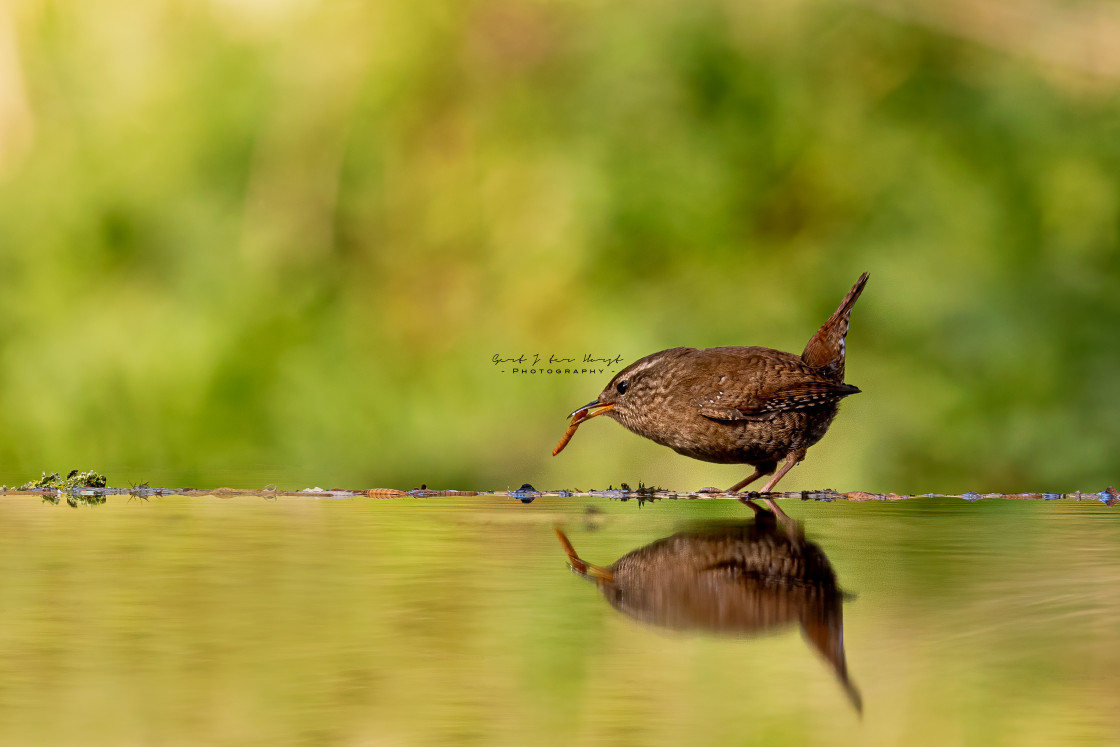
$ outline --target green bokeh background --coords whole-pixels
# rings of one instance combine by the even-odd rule
[[[872,273],[848,338],[848,379],[866,392],[846,401],[832,431],[782,487],[911,492],[1096,490],[1116,480],[1114,446],[1120,441],[1120,69],[1078,65],[1087,4],[1052,2],[1032,33],[974,33],[1000,20],[945,21],[976,3],[911,3],[884,15],[870,2],[545,2],[498,0],[450,3],[210,0],[76,3],[18,0],[0,6],[0,483],[17,484],[44,471],[97,468],[114,484],[365,487],[592,488],[624,480],[684,489],[737,482],[745,468],[694,463],[603,420],[586,425],[561,457],[550,457],[569,411],[594,397],[610,377],[500,374],[492,355],[622,356],[624,363],[664,347],[760,344],[798,352],[861,271]]]

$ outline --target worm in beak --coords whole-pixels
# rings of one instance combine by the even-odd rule
[[[596,400],[575,410],[570,416],[571,420],[560,441],[552,452],[554,456],[560,453],[566,446],[573,436],[580,423],[586,420],[603,414],[614,408],[614,404],[603,404]]]

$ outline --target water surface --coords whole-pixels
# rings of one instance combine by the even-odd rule
[[[757,533],[752,512],[734,501],[627,501],[544,497],[527,504],[500,497],[352,500],[162,497],[71,509],[27,497],[0,497],[0,743],[48,745],[667,744],[935,744],[1036,745],[1120,743],[1120,646],[1116,638],[1120,607],[1120,512],[1098,502],[913,499],[900,503],[782,502],[823,555],[844,594],[839,604],[847,673],[863,707],[861,714],[829,657],[803,633],[802,615],[782,596],[786,618],[768,627],[678,625],[616,605],[600,584],[574,573],[554,528],[560,527],[582,559],[602,568],[663,538],[731,526]]]

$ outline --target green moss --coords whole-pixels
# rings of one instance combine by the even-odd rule
[[[30,490],[48,488],[53,488],[64,490],[76,487],[106,487],[107,481],[105,476],[92,470],[81,472],[73,470],[63,479],[58,472],[48,474],[43,472],[38,480],[28,482],[20,486],[19,490]]]
[[[77,488],[103,488],[107,486],[107,478],[103,475],[92,470],[84,471],[73,470],[64,478],[57,472],[48,474],[43,472],[38,480],[30,481],[21,485],[19,490],[32,490],[55,489],[57,493],[44,495],[43,500],[56,504],[60,502],[60,495],[65,492],[70,491],[66,502],[72,507],[76,507],[80,503],[95,505],[105,503],[106,499],[104,495],[80,495],[73,491]]]

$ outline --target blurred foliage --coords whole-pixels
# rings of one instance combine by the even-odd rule
[[[847,377],[866,393],[845,403],[832,432],[782,486],[923,492],[1099,489],[1115,479],[1113,446],[1120,438],[1117,326],[1120,314],[1120,102],[1116,71],[1087,71],[1032,55],[1021,34],[1009,48],[861,5],[807,0],[742,4],[724,0],[630,3],[479,0],[451,3],[210,0],[77,3],[16,0],[0,8],[0,483],[80,461],[126,482],[351,487],[592,487],[623,479],[685,489],[740,480],[741,468],[696,464],[602,422],[584,428],[561,458],[548,455],[570,410],[594,397],[610,376],[516,376],[495,370],[493,354],[623,355],[624,362],[673,345],[760,344],[798,352],[862,270],[873,276],[852,320]],[[1076,48],[1078,27],[1073,23],[1047,25]],[[1066,4],[1032,5],[1060,15]]]

